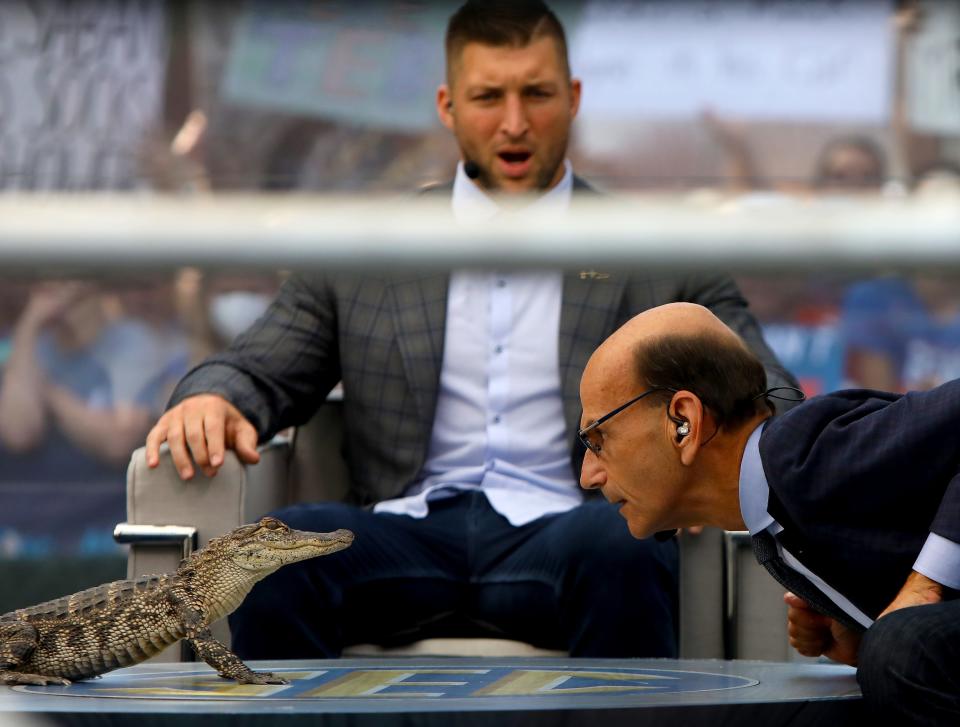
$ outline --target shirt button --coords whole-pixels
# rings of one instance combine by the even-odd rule
[[[499,415],[495,415],[492,420],[493,424],[499,424],[501,420],[501,418]]]
[[[502,279],[498,279],[496,285],[497,283],[497,287],[502,288],[506,286],[506,280]]]
[[[494,351],[497,355],[503,352],[503,347],[502,345],[499,345],[495,346]]]

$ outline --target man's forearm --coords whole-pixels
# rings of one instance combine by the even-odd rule
[[[6,448],[16,451],[27,450],[39,442],[46,429],[46,407],[43,395],[43,374],[35,353],[37,342],[38,329],[22,320],[14,335],[12,350],[0,383],[0,441]]]
[[[80,448],[97,458],[111,464],[120,465],[128,460],[132,451],[143,439],[150,425],[150,415],[146,408],[129,405],[123,405],[105,409],[95,409],[87,406],[70,392],[60,387],[50,386],[47,395],[51,413],[66,436]]]

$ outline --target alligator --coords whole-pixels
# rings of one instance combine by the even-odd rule
[[[212,636],[209,625],[235,610],[257,582],[286,564],[342,550],[352,543],[354,534],[347,530],[322,533],[294,530],[275,518],[265,517],[255,524],[246,525],[211,541],[182,561],[175,573],[113,582],[0,616],[0,683],[33,685],[64,684],[95,677],[112,670],[142,662],[183,638],[187,640],[199,658],[215,669],[220,676],[244,684],[283,684],[287,681],[274,673],[252,671],[240,658]]]

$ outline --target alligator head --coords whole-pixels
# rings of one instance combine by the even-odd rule
[[[263,517],[259,523],[242,526],[219,538],[212,540],[204,550],[217,549],[221,557],[248,571],[271,572],[287,564],[335,552],[350,547],[355,535],[349,530],[341,529],[328,533],[294,530],[274,517]]]

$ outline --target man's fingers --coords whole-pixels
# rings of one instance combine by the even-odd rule
[[[206,446],[209,457],[209,462],[203,469],[208,478],[214,476],[224,461],[225,442],[226,438],[224,414],[222,410],[216,410],[206,414],[204,418],[204,427]]]
[[[244,418],[234,419],[233,429],[234,433],[234,449],[241,461],[247,464],[256,464],[260,459],[260,455],[257,449],[258,434],[255,428]]]
[[[783,597],[788,606],[787,614],[788,626],[788,639],[791,646],[804,656],[813,657],[822,655],[832,646],[833,638],[830,628],[831,619],[813,610],[806,601],[789,592]]]
[[[790,608],[802,609],[811,611],[813,610],[809,604],[803,599],[789,591],[784,594],[784,601]]]
[[[803,628],[791,623],[788,628],[788,639],[791,646],[804,656],[818,656],[822,654],[830,647],[832,638],[828,627],[816,629]]]
[[[167,413],[172,415],[168,427],[166,439],[172,460],[181,478],[187,480],[193,477],[194,472],[190,455],[188,451],[181,413],[178,409]]]
[[[203,411],[190,411],[185,408],[184,417],[184,429],[186,442],[193,460],[202,470],[209,466],[209,458],[204,427],[204,420]]]
[[[808,657],[816,657],[824,655],[827,650],[827,645],[825,641],[823,641],[812,643],[798,643],[791,639],[790,644],[800,655]]]
[[[167,438],[167,426],[163,416],[154,427],[150,431],[146,439],[146,460],[148,467],[153,468],[157,467],[159,463],[159,450],[160,446]]]
[[[159,463],[159,447],[164,440],[168,443],[172,460],[181,478],[187,480],[195,475],[195,464],[209,477],[214,476],[224,461],[225,449],[234,448],[241,460],[251,464],[258,462],[260,458],[256,448],[258,436],[254,428],[244,416],[223,397],[213,394],[201,394],[188,398],[165,413],[147,436],[147,463],[152,467]]]
[[[787,614],[788,624],[796,627],[800,629],[813,630],[829,630],[831,619],[817,612],[810,609],[804,609],[789,607]]]

